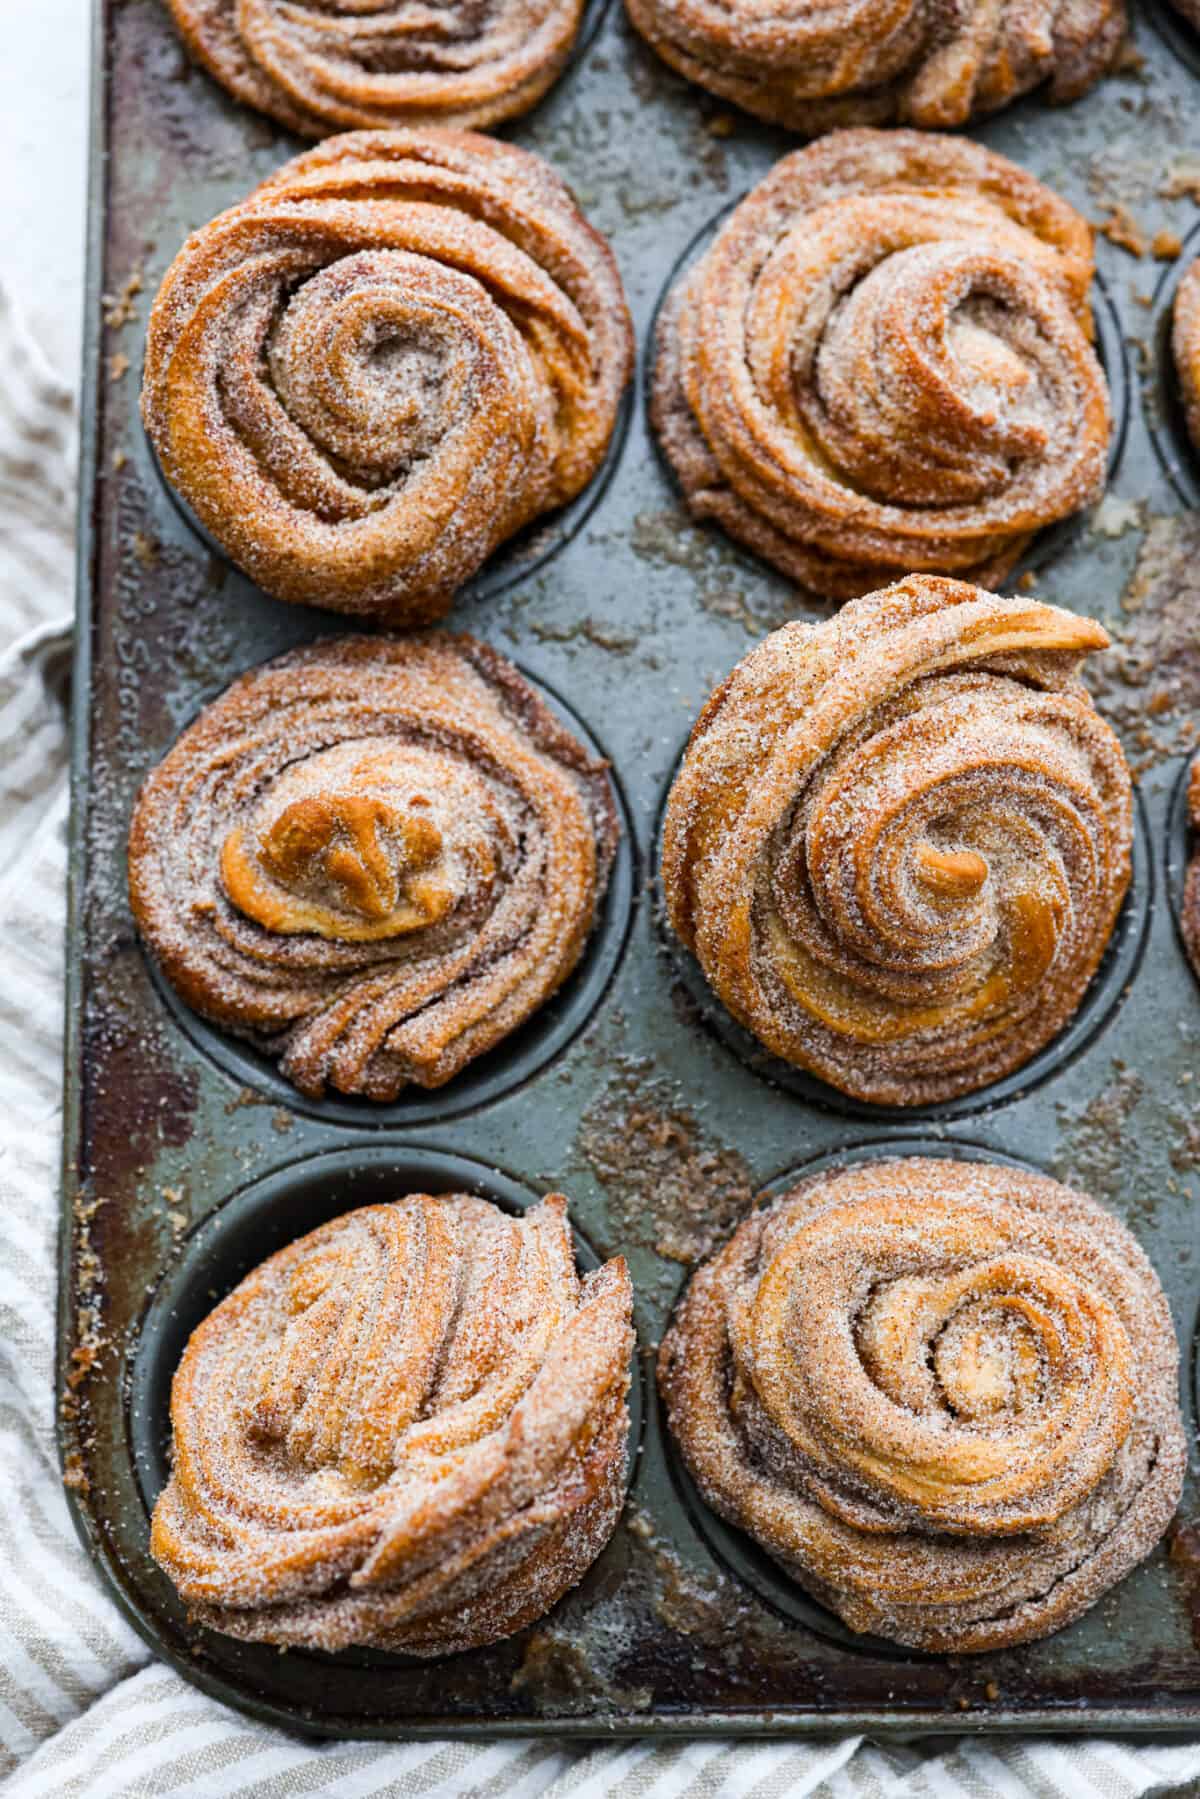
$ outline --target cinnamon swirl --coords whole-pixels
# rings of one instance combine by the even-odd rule
[[[694,517],[712,520],[801,585],[829,599],[847,599],[911,569],[955,574],[995,587],[1011,571],[1038,531],[1089,504],[1103,489],[1111,425],[1107,383],[1092,347],[1088,292],[1093,270],[1091,227],[1069,205],[1016,165],[972,142],[906,131],[840,131],[785,158],[733,212],[702,259],[676,283],[659,319],[652,419]]]
[[[416,1195],[342,1215],[269,1258],[216,1307],[190,1338],[172,1386],[173,1473],[154,1510],[150,1549],[200,1622],[236,1637],[329,1650],[360,1644],[436,1656],[493,1642],[545,1613],[587,1570],[611,1535],[624,1501],[632,1331],[630,1281],[622,1258],[579,1280],[564,1198],[556,1193],[519,1218],[465,1195]]]
[[[422,4],[415,0],[219,0],[168,0],[174,20],[192,56],[237,99],[267,114],[294,132],[316,138],[344,129],[434,125],[483,127],[524,114],[549,90],[565,67],[583,19],[583,0],[486,0],[472,7]]]
[[[763,119],[811,137],[839,126],[901,122],[928,128],[960,126],[1040,87],[1053,104],[1077,99],[1107,72],[1120,50],[1126,27],[1124,0],[1047,0],[1033,8],[1012,0],[947,7],[934,0],[848,0],[843,4],[821,4],[814,0],[776,0],[762,8],[744,0],[626,0],[633,24],[660,56],[683,76]]]
[[[197,1012],[255,1043],[304,1094],[318,1098],[329,1088],[379,1101],[393,1099],[409,1082],[436,1089],[530,1017],[561,985],[580,959],[607,881],[619,830],[607,771],[556,720],[517,670],[489,648],[467,637],[430,634],[401,640],[349,638],[306,646],[244,675],[191,725],[145,782],[135,808],[129,843],[129,893],[137,926],[170,983]]]
[[[915,1106],[971,1092],[1026,1063],[1073,1015],[1110,939],[1131,874],[1132,790],[1121,747],[1076,677],[1082,656],[1110,641],[1100,625],[1052,606],[998,597],[943,578],[917,576],[851,603],[824,624],[788,624],[753,650],[711,696],[701,714],[668,798],[661,875],[669,921],[728,1010],[774,1054],[861,1100]]]
[[[1196,450],[1200,454],[1200,259],[1189,267],[1178,287],[1173,309],[1172,340],[1173,353],[1182,395],[1189,435]]]
[[[427,621],[447,611],[454,593],[514,531],[580,494],[603,462],[632,363],[631,324],[613,257],[548,165],[530,153],[476,134],[426,129],[339,136],[284,165],[249,197],[193,234],[167,271],[150,316],[142,399],[143,417],[164,473],[202,525],[254,582],[278,597],[399,624]]]
[[[1152,1550],[1176,1510],[1186,1461],[1177,1390],[1177,1350],[1168,1306],[1152,1267],[1128,1231],[1091,1199],[1040,1175],[998,1166],[911,1157],[817,1175],[753,1215],[694,1277],[660,1350],[659,1378],[672,1432],[707,1503],[758,1541],[793,1577],[857,1631],[870,1631],[927,1651],[975,1652],[1030,1641],[1070,1623]]]

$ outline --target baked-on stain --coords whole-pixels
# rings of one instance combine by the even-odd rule
[[[677,1086],[656,1073],[649,1060],[618,1056],[600,1094],[583,1112],[575,1144],[603,1186],[617,1241],[636,1243],[671,1261],[691,1264],[707,1253],[749,1207],[754,1190],[749,1169],[739,1153],[710,1141]]]
[[[1137,776],[1164,760],[1195,747],[1200,733],[1200,636],[1195,627],[1200,608],[1200,518],[1194,513],[1150,517],[1131,575],[1122,594],[1120,617],[1111,623],[1112,652],[1088,663],[1086,680],[1105,716],[1121,737],[1133,773]]]

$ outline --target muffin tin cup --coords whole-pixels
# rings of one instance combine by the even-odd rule
[[[841,1649],[902,1662],[916,1658],[932,1660],[940,1659],[871,1634],[856,1632],[794,1579],[745,1531],[723,1519],[703,1498],[670,1432],[659,1395],[660,1427],[667,1445],[672,1477],[694,1527],[726,1570],[781,1617],[823,1637]],[[927,1136],[907,1136],[898,1139],[865,1141],[806,1161],[771,1180],[756,1196],[755,1207],[766,1206],[810,1178],[834,1170],[915,1157],[989,1162],[1040,1174],[1045,1172],[1032,1164],[977,1143]]]
[[[273,1254],[337,1216],[360,1207],[386,1203],[412,1193],[468,1193],[488,1200],[515,1216],[533,1207],[544,1196],[500,1170],[451,1152],[406,1140],[323,1152],[284,1165],[220,1202],[184,1237],[150,1297],[138,1325],[130,1353],[125,1414],[127,1445],[148,1521],[170,1472],[170,1395],[173,1376],[193,1331],[242,1279]],[[291,1650],[341,1667],[406,1666],[421,1658],[377,1650],[346,1650],[337,1653]],[[636,1470],[643,1426],[642,1374],[636,1354],[630,1372],[628,1457],[630,1481]],[[572,1221],[577,1266],[582,1274],[599,1268],[605,1260]]]
[[[1191,510],[1200,509],[1200,447],[1194,444],[1189,433],[1172,344],[1173,317],[1176,295],[1184,275],[1200,256],[1200,225],[1196,225],[1184,241],[1180,256],[1164,270],[1154,295],[1150,327],[1150,358],[1144,382],[1151,438],[1164,469],[1180,501]]]
[[[1129,429],[1133,385],[1124,333],[1108,284],[1098,269],[1093,278],[1092,313],[1095,330],[1095,348],[1109,387],[1112,425],[1107,464],[1107,483],[1113,483],[1120,467]],[[724,206],[687,244],[672,268],[658,296],[642,352],[640,371],[641,391],[648,432],[655,446],[658,461],[676,493],[683,499],[677,477],[660,443],[650,418],[658,347],[658,328],[663,309],[675,285],[709,250],[726,221],[752,190],[748,190]],[[1019,586],[1025,576],[1039,575],[1079,538],[1090,515],[1086,510],[1047,525],[1041,530],[999,589],[1004,592]],[[771,565],[739,543],[738,552],[765,569]],[[693,528],[723,535],[719,526],[693,521]]]
[[[706,1030],[756,1076],[808,1104],[856,1120],[903,1125],[957,1120],[994,1111],[1033,1092],[1085,1053],[1107,1028],[1128,996],[1146,948],[1154,902],[1154,858],[1144,802],[1134,787],[1131,881],[1104,955],[1075,1012],[1062,1031],[1019,1068],[984,1086],[945,1101],[916,1106],[892,1106],[860,1100],[774,1055],[733,1017],[710,985],[696,957],[675,937],[660,900],[655,915],[661,944],[689,1003]],[[661,895],[662,837],[670,791],[687,746],[683,747],[667,784],[659,814],[654,865],[656,895]]]
[[[1142,7],[1162,42],[1191,74],[1200,77],[1200,36],[1169,0],[1141,0]]]
[[[1200,841],[1192,827],[1189,815],[1188,792],[1193,756],[1189,754],[1182,759],[1172,787],[1168,806],[1164,850],[1165,888],[1182,953],[1187,956],[1182,929],[1183,904],[1188,867],[1194,856],[1200,853]]]
[[[622,958],[628,940],[638,886],[638,856],[628,804],[611,763],[608,779],[620,826],[620,837],[605,893],[579,963],[556,994],[496,1046],[473,1060],[444,1087],[430,1090],[412,1084],[393,1101],[382,1104],[360,1096],[342,1096],[331,1090],[319,1100],[300,1093],[281,1073],[265,1053],[202,1018],[174,990],[147,949],[142,950],[147,970],[164,1008],[184,1035],[235,1083],[285,1108],[328,1124],[359,1130],[396,1130],[456,1117],[498,1100],[531,1080],[569,1047],[602,1002]],[[541,699],[594,757],[609,760],[591,733],[561,697],[521,670]]]

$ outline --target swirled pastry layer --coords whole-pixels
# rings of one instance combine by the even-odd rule
[[[255,582],[279,597],[405,625],[437,617],[497,546],[532,519],[575,498],[597,472],[607,449],[632,363],[632,328],[613,257],[548,165],[527,151],[474,134],[432,128],[422,131],[364,132],[337,137],[283,166],[248,198],[190,236],[163,279],[149,322],[141,411],[164,473],[203,525]]]
[[[432,634],[401,639],[346,639],[316,643],[245,674],[188,728],[141,788],[129,838],[129,881],[134,920],[167,978],[196,1011],[256,1043],[303,1093],[320,1097],[328,1087],[377,1100],[391,1100],[408,1083],[437,1088],[531,1016],[562,984],[581,956],[608,878],[619,830],[607,773],[556,720],[512,665],[471,638]]]
[[[1054,103],[1070,101],[1088,90],[1113,64],[1127,27],[1124,0],[999,0],[948,6],[937,0],[770,0],[764,7],[747,0],[626,0],[633,24],[664,60],[689,79],[760,117],[811,137],[840,126],[903,123],[929,128],[960,126],[1040,87]]]
[[[624,1499],[632,1329],[630,1279],[622,1258],[579,1280],[564,1197],[554,1194],[520,1218],[472,1196],[414,1196],[342,1215],[281,1251],[253,1271],[192,1333],[172,1386],[173,1473],[153,1513],[151,1551],[200,1622],[237,1637],[330,1650],[362,1644],[433,1656],[490,1643],[540,1616],[581,1578],[612,1533]]]
[[[1072,208],[1016,165],[974,143],[913,132],[841,131],[785,158],[733,212],[709,250],[674,286],[659,320],[652,418],[693,515],[715,521],[794,580],[827,598],[844,599],[915,568],[998,585],[1040,530],[1091,503],[1103,488],[1111,425],[1107,384],[1092,347],[1088,291],[1093,269],[1090,226]]]
[[[788,624],[752,651],[707,701],[668,798],[661,878],[670,922],[729,1011],[773,1053],[859,1099],[901,1105],[930,1103],[975,1090],[1026,1063],[1074,1014],[1110,938],[1130,877],[1132,791],[1123,751],[1075,675],[1082,656],[1110,641],[1100,625],[1054,607],[997,596],[942,578],[916,576],[855,602],[821,625]]]
[[[1196,450],[1200,454],[1200,259],[1188,268],[1177,290],[1173,311],[1172,344],[1175,364],[1183,399],[1188,430]]]
[[[440,125],[483,128],[526,112],[551,88],[567,61],[582,21],[583,0],[481,0],[472,6],[404,0],[230,0],[168,0],[176,24],[194,58],[236,98],[277,119],[291,131],[317,138],[345,129]]]
[[[984,1651],[1034,1639],[1068,1624],[1146,1555],[1162,1535],[1179,1500],[1186,1454],[1177,1396],[1177,1352],[1169,1309],[1154,1271],[1127,1230],[1092,1200],[1037,1174],[991,1165],[911,1158],[820,1174],[750,1217],[693,1279],[660,1351],[659,1378],[672,1432],[707,1503],[758,1541],[800,1583],[851,1625],[926,1651]]]

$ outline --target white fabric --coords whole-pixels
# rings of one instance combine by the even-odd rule
[[[601,1799],[883,1799],[1137,1799],[1144,1794],[1200,1794],[1200,1748],[1091,1741],[953,1739],[927,1751],[821,1738],[778,1744],[693,1742],[586,1745],[542,1741],[468,1744],[309,1743],[260,1726],[210,1700],[154,1659],[112,1606],[73,1535],[59,1478],[53,1431],[53,1364],[67,784],[66,706],[68,693],[74,433],[71,394],[37,352],[0,289],[0,646],[13,645],[0,659],[0,938],[6,952],[0,989],[0,1650],[0,1799],[176,1795],[193,1799],[333,1793],[344,1799],[423,1795],[423,1799]]]

